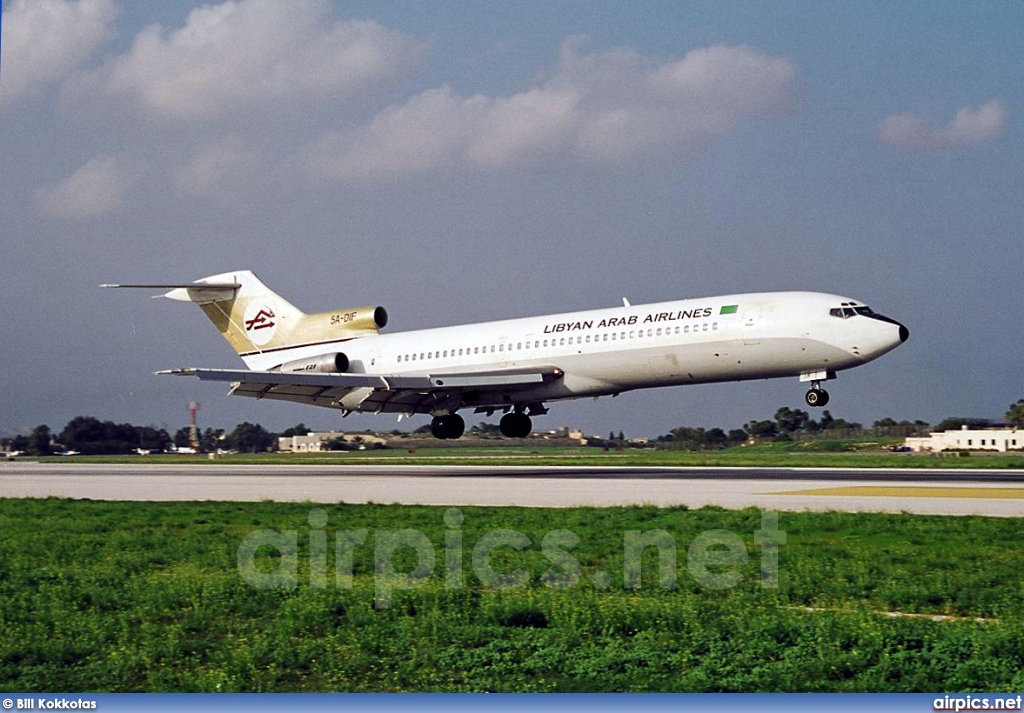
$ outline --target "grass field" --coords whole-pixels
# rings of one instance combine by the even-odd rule
[[[762,514],[756,510],[623,508],[593,509],[461,508],[461,522],[441,507],[367,506],[260,503],[128,503],[50,500],[0,500],[0,632],[0,688],[10,691],[1009,691],[1024,688],[1024,553],[1021,520],[826,513],[780,513],[777,520],[786,540],[778,549],[778,587],[772,587],[761,538]],[[375,550],[399,531],[418,531],[437,558],[417,588],[393,588],[385,601],[375,567]],[[261,589],[248,585],[238,570],[239,546],[256,531],[294,532],[298,550],[294,561],[267,547],[257,551],[257,572],[267,574],[295,561],[294,588]],[[624,588],[625,532],[662,530],[676,548],[676,566],[663,568],[656,548],[643,551],[640,587]],[[527,581],[509,589],[482,586],[473,565],[474,548],[499,527],[528,537],[520,551],[508,545],[494,549],[489,566]],[[747,556],[725,564],[692,561],[689,548],[708,530],[728,530],[742,541]],[[337,532],[362,531],[366,539],[353,549],[352,581],[336,552]],[[395,546],[385,554],[400,574],[423,564],[422,552]],[[580,539],[571,551],[563,538],[558,560],[542,544],[546,534],[567,529]],[[712,590],[698,582],[699,567],[739,579],[733,587]],[[446,573],[447,558],[458,551],[464,562]],[[325,562],[309,555],[320,551],[327,544]],[[578,583],[554,587],[575,573]]]
[[[891,440],[886,441],[853,442],[841,441],[816,441],[767,444],[714,451],[684,451],[649,449],[631,449],[604,451],[597,448],[551,446],[542,444],[481,446],[477,447],[427,447],[343,452],[239,454],[218,456],[214,462],[206,455],[95,456],[51,457],[48,461],[103,463],[159,463],[178,464],[197,463],[252,464],[256,463],[310,465],[333,464],[401,464],[405,465],[428,464],[557,466],[676,466],[918,468],[1024,469],[1024,453],[1002,454],[986,452],[935,454],[892,453],[884,450]]]

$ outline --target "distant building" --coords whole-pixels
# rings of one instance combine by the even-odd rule
[[[587,441],[582,429],[574,428],[564,425],[540,435],[545,439],[568,439],[576,442],[581,445],[586,445]]]
[[[970,429],[965,425],[961,430],[934,432],[928,436],[906,438],[905,445],[915,452],[939,452],[949,450],[982,450],[1003,452],[1024,449],[1024,432],[1013,428]]]
[[[319,452],[327,450],[326,445],[329,441],[338,440],[354,444],[365,444],[369,446],[386,443],[386,439],[369,434],[336,432],[312,432],[306,435],[297,435],[289,437],[278,437],[278,450],[282,452]]]

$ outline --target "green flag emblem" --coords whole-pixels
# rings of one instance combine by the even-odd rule
[[[720,310],[720,315],[733,314],[737,313],[738,305],[728,305],[726,306],[722,306]]]

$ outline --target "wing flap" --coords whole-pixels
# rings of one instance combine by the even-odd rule
[[[231,395],[284,400],[349,410],[427,413],[434,409],[460,402],[462,395],[471,392],[511,392],[538,387],[562,377],[563,373],[558,367],[544,366],[539,367],[480,372],[466,372],[419,376],[267,371],[190,368],[156,372],[160,375],[192,376],[205,381],[231,382]]]
[[[420,376],[378,375],[342,373],[294,372],[189,368],[156,372],[160,375],[194,376],[201,380],[234,382],[252,384],[305,386],[323,388],[352,388],[367,387],[386,390],[448,390],[538,386],[562,375],[561,370],[554,367],[541,367],[536,369],[519,369],[476,373],[470,372]]]

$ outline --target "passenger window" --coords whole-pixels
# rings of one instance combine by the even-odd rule
[[[656,331],[656,336],[661,336],[662,334],[662,329],[660,328],[659,327]]]

